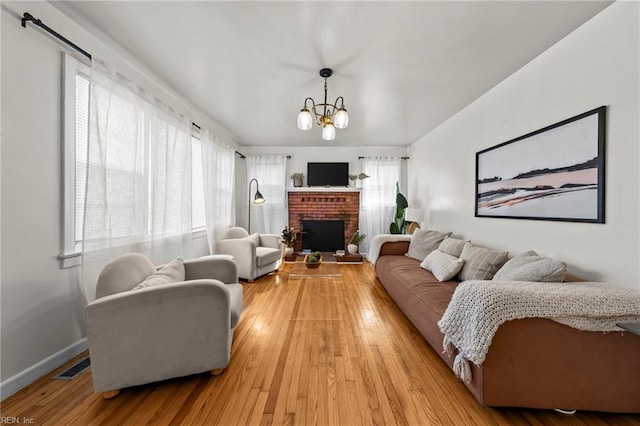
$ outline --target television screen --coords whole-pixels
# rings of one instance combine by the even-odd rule
[[[309,162],[307,170],[307,186],[349,186],[348,167],[348,162],[316,162]]]

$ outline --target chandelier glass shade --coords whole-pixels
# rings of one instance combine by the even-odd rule
[[[322,140],[335,140],[336,129],[343,129],[347,127],[349,123],[349,119],[347,111],[344,105],[344,99],[340,95],[333,104],[327,102],[327,80],[332,74],[332,69],[324,68],[318,73],[325,79],[324,86],[324,103],[317,103],[310,97],[306,98],[302,109],[301,109],[297,119],[297,125],[300,130],[310,130],[313,126],[314,120],[317,125],[322,126]]]

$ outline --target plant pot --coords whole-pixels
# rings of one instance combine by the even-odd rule
[[[357,254],[359,249],[358,245],[354,244],[348,244],[347,249],[349,254]]]
[[[303,178],[301,177],[299,178],[293,178],[291,179],[294,187],[302,187],[303,185]]]
[[[294,252],[294,248],[292,247],[286,247],[284,250],[284,256],[291,256]]]
[[[305,266],[312,269],[314,268],[318,268],[322,262],[322,258],[321,258],[316,262],[314,262],[312,263],[308,261],[308,255],[305,255],[304,260]]]

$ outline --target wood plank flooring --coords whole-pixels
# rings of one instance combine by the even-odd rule
[[[143,424],[166,425],[306,425],[556,425],[640,425],[640,416],[581,412],[571,416],[543,410],[496,409],[480,406],[395,305],[378,282],[371,264],[340,264],[342,277],[288,278],[292,264],[286,264],[276,273],[244,285],[245,310],[236,329],[230,364],[222,375],[213,377],[207,373],[126,389],[116,398],[106,401],[92,390],[90,370],[70,381],[52,380],[53,376],[68,367],[70,363],[2,402],[2,417],[18,417],[25,424],[24,418],[38,425],[132,425]]]

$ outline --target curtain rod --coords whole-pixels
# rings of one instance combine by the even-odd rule
[[[235,151],[235,154],[239,156],[241,159],[245,159],[247,157],[241,153],[237,151]],[[287,155],[286,157],[287,159],[291,159],[292,158],[291,155]]]
[[[22,27],[26,28],[26,22],[31,21],[35,25],[43,29],[53,36],[57,38],[74,49],[81,53],[85,56],[90,60],[92,59],[92,55],[88,52],[57,32],[46,25],[39,19],[37,19],[27,12],[26,11],[21,19]]]
[[[359,156],[358,158],[359,160],[367,158],[372,158],[374,157],[369,157]],[[410,157],[400,157],[401,160],[406,160],[410,159]]]

